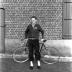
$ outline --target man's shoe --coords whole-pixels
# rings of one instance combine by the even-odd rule
[[[41,67],[40,60],[38,60],[37,63],[37,68],[40,69]]]
[[[30,70],[33,70],[33,66],[30,66]]]
[[[37,66],[37,69],[41,69],[41,66]]]
[[[30,61],[30,70],[33,70],[33,61]]]

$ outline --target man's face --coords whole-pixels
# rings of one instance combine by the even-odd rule
[[[37,20],[34,18],[31,19],[33,24],[35,24]]]

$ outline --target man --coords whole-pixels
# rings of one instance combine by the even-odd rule
[[[33,68],[34,54],[35,54],[35,58],[37,62],[37,67],[39,70],[40,66],[40,58],[41,56],[39,50],[39,34],[41,31],[42,35],[42,41],[44,37],[44,32],[39,24],[37,24],[37,17],[36,16],[32,16],[31,19],[32,23],[28,25],[28,26],[25,32],[25,38],[28,39],[28,43],[29,51],[29,57],[30,65],[30,69],[34,69]]]

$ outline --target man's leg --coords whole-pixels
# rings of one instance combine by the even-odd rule
[[[38,66],[36,67],[40,68],[40,59],[41,57],[40,52],[39,48],[40,50],[39,45],[39,40],[35,40],[35,56]]]
[[[30,64],[30,68],[33,69],[33,62],[34,58],[33,55],[33,46],[32,42],[33,44],[32,40],[30,40],[28,41],[29,53],[29,58]]]

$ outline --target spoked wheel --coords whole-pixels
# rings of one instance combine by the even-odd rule
[[[19,48],[14,51],[13,56],[14,61],[20,63],[26,62],[28,59],[28,48],[24,47],[26,48],[22,47],[24,48]]]
[[[42,52],[41,50],[42,60],[43,62],[49,64],[53,64],[58,62],[60,57],[60,55],[59,51],[55,48],[43,48]]]

